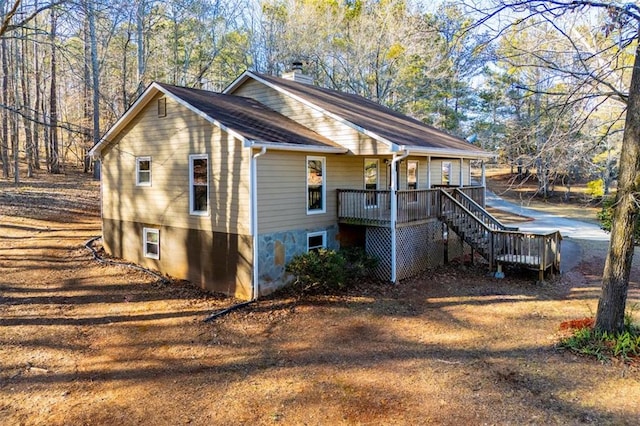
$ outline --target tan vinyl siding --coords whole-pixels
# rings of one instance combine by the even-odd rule
[[[350,127],[295,99],[275,90],[252,79],[249,79],[232,93],[236,95],[252,98],[264,104],[282,114],[347,148],[357,155],[375,155],[389,152],[387,145],[380,143]]]
[[[250,164],[250,153],[239,141],[179,104],[168,98],[166,102],[167,117],[157,117],[157,100],[153,99],[144,109],[119,135],[115,143],[103,151],[104,160],[102,172],[103,188],[103,216],[107,219],[141,222],[178,227],[241,234],[250,234],[249,170]],[[209,154],[209,216],[194,216],[189,214],[189,154]],[[147,187],[136,186],[136,159],[140,156],[151,156],[151,173],[152,185]]]
[[[423,158],[419,158],[418,171],[418,189],[427,189],[428,185],[429,163],[427,159]]]
[[[454,185],[456,186],[460,185],[460,158],[454,158],[448,159],[444,158],[431,158],[431,185],[438,185],[442,184],[442,162],[451,162],[450,179],[450,185]],[[470,185],[470,160],[466,159],[462,162],[463,181],[463,185]]]
[[[463,160],[463,185],[469,185],[471,184],[471,180],[470,169],[471,165],[470,160]]]
[[[336,189],[362,189],[364,185],[363,172],[363,158],[343,155],[326,155],[312,154],[325,158],[326,212],[317,214],[307,214],[306,160],[307,154],[279,151],[268,151],[267,154],[258,158],[258,232],[262,234],[293,229],[316,229],[335,224],[337,220],[337,200]]]

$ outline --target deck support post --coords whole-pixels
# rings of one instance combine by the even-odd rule
[[[481,163],[481,183],[483,190],[483,194],[481,206],[486,209],[486,165],[484,160],[482,160]]]
[[[404,154],[398,155],[398,153],[394,153],[391,163],[390,171],[391,175],[390,200],[390,217],[391,253],[391,276],[390,278],[391,282],[396,283],[397,279],[397,252],[397,228],[396,230],[397,222],[397,194],[398,182],[396,170],[397,170],[397,165],[400,161],[409,156],[409,152],[407,149]]]

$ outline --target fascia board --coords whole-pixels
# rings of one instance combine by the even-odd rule
[[[245,147],[254,148],[266,148],[270,150],[291,151],[302,152],[329,153],[344,154],[350,151],[346,148],[340,147],[323,146],[305,145],[262,141],[251,141],[247,140],[244,144]]]

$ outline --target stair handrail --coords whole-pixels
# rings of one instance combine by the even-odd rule
[[[487,254],[490,267],[492,269],[495,261],[494,244],[494,230],[475,215],[447,191],[443,189],[440,190],[441,197],[444,197],[451,201],[454,206],[462,211],[466,216],[477,224],[486,231],[488,240],[488,252]],[[445,215],[443,211],[445,204],[441,198],[440,203],[440,217],[446,222],[448,218]],[[452,224],[448,223],[446,224],[449,226]],[[470,244],[470,241],[465,241]],[[454,222],[449,220],[450,222]]]
[[[454,193],[470,204],[476,212],[478,212],[484,222],[490,227],[495,230],[506,231],[519,231],[518,227],[509,226],[505,225],[492,215],[484,208],[478,203],[462,191],[457,188],[454,191]]]
[[[461,203],[457,200],[447,191],[440,189],[440,193],[448,198],[453,202],[455,206],[461,209],[465,213],[474,221],[479,224],[488,231],[492,231],[493,229],[483,221],[480,219],[472,212]],[[442,210],[443,206],[442,201],[440,204],[440,209]],[[440,215],[443,216],[442,211],[440,213]]]

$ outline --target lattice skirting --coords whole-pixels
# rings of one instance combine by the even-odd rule
[[[401,280],[416,275],[428,269],[444,263],[444,242],[442,238],[442,223],[435,220],[430,222],[409,226],[404,226],[397,229],[396,234],[396,279]],[[378,266],[373,274],[380,279],[391,280],[391,232],[390,228],[374,227],[367,227],[366,232],[366,251],[379,259]]]
[[[433,221],[413,226],[398,227],[396,235],[397,240],[396,249],[396,275],[398,280],[404,279],[418,274],[430,268],[440,265],[444,263],[444,243],[442,239],[442,224],[438,221]]]
[[[373,273],[376,277],[382,280],[390,280],[391,276],[391,229],[382,227],[366,227],[366,252],[378,259],[378,265]]]

